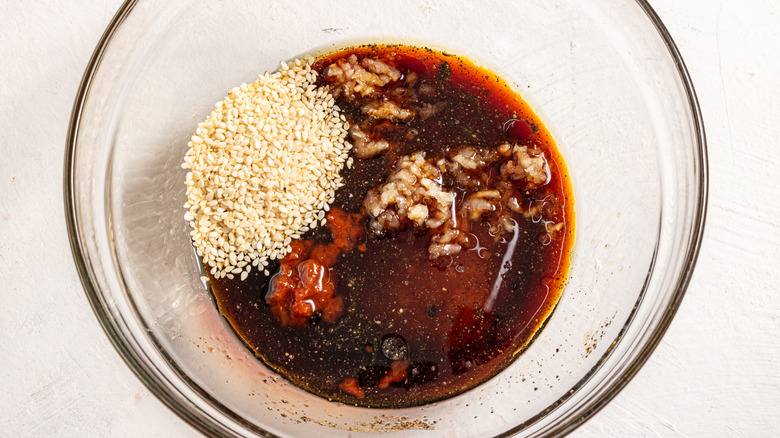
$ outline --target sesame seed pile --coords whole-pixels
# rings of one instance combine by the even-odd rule
[[[298,60],[288,64],[282,62],[279,72],[262,74],[253,84],[244,84],[231,90],[224,100],[215,104],[215,109],[204,122],[200,123],[191,139],[182,167],[190,170],[186,177],[187,197],[185,220],[193,227],[190,233],[198,254],[215,278],[239,276],[244,281],[253,267],[266,270],[269,261],[283,257],[291,250],[290,242],[325,221],[325,213],[334,199],[335,190],[344,184],[339,174],[345,164],[352,165],[348,153],[351,146],[346,140],[348,125],[327,88],[314,85],[318,74],[310,68],[312,59]]]

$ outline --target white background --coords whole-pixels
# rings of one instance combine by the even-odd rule
[[[705,237],[695,274],[678,314],[656,352],[627,388],[572,436],[751,437],[780,437],[780,174],[780,2],[771,0],[651,0],[676,42],[688,66],[701,103],[709,143],[710,199]],[[113,349],[89,307],[71,259],[63,213],[62,172],[67,125],[78,84],[94,46],[121,1],[117,0],[42,1],[0,1],[0,312],[0,436],[117,437],[198,436],[194,430],[168,410],[136,379]]]

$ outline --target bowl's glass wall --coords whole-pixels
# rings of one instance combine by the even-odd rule
[[[72,164],[72,191],[79,242],[99,313],[122,351],[144,380],[179,412],[206,431],[246,435],[262,431],[277,435],[336,436],[351,428],[352,436],[399,427],[404,435],[465,437],[518,431],[527,436],[567,431],[592,412],[655,344],[680,298],[698,234],[704,186],[699,128],[680,73],[656,28],[636,2],[615,0],[505,1],[399,1],[388,7],[362,2],[170,2],[160,0],[135,3],[110,40],[90,88],[81,116]],[[220,318],[205,287],[183,216],[185,170],[179,167],[195,126],[232,87],[301,54],[369,41],[403,42],[426,45],[462,55],[502,75],[531,104],[552,133],[568,165],[575,191],[576,239],[568,285],[557,309],[530,348],[499,376],[467,393],[432,405],[402,410],[369,410],[340,405],[312,396],[278,378],[253,358]],[[407,429],[427,424],[432,430]]]

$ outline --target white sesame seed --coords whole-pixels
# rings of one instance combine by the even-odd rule
[[[214,110],[204,122],[199,123],[191,139],[182,167],[190,169],[185,181],[188,199],[184,218],[194,230],[190,233],[197,250],[215,278],[233,278],[234,274],[245,280],[252,266],[267,267],[269,261],[285,256],[290,250],[289,242],[322,222],[336,189],[344,183],[339,174],[344,165],[351,166],[352,159],[344,159],[352,146],[346,140],[345,119],[327,89],[315,86],[316,74],[310,67],[312,58],[280,65],[280,72],[261,75],[254,83],[233,88],[224,100],[215,104]]]

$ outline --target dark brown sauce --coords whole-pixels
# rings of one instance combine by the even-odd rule
[[[383,133],[388,140],[398,144],[398,148],[380,157],[355,161],[353,168],[341,172],[347,184],[338,191],[333,205],[357,213],[368,189],[383,182],[399,156],[424,149],[428,157],[442,156],[463,145],[493,148],[505,141],[531,143],[545,150],[552,173],[549,184],[521,195],[526,207],[555,199],[554,207],[545,219],[514,214],[516,232],[494,239],[484,221],[474,222],[472,232],[480,242],[476,248],[434,261],[427,260],[430,235],[408,230],[380,239],[367,235],[365,251],[354,250],[342,254],[332,269],[338,279],[336,292],[344,299],[344,314],[333,324],[312,322],[304,327],[279,325],[265,301],[269,279],[254,269],[246,281],[210,278],[219,309],[234,329],[265,364],[305,390],[344,403],[370,407],[408,407],[443,399],[472,388],[500,372],[525,348],[553,310],[561,294],[566,277],[573,238],[573,201],[566,169],[550,135],[529,107],[497,76],[462,59],[431,50],[401,46],[367,46],[327,55],[314,65],[319,72],[333,60],[354,53],[390,60],[401,69],[416,71],[421,82],[434,86],[437,100],[447,102],[441,112],[426,120],[415,118],[399,129],[391,123]],[[410,360],[407,378],[379,389],[380,380],[389,372],[394,360]],[[360,399],[339,389],[340,384],[351,377],[357,380],[366,397]],[[560,240],[548,240],[545,225],[548,220],[565,224]],[[350,121],[360,113],[353,103],[337,101]],[[329,242],[327,228],[322,226],[305,237]],[[500,276],[502,261],[509,268]],[[523,125],[511,126],[514,119]]]

